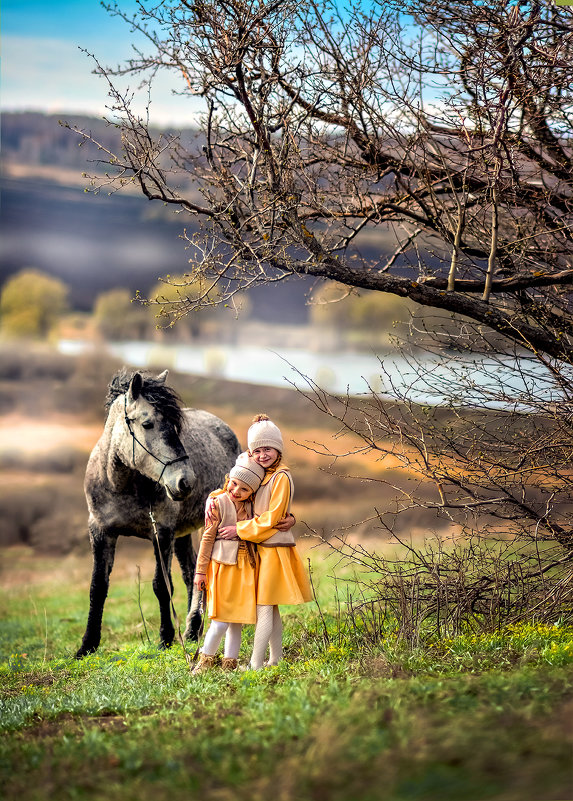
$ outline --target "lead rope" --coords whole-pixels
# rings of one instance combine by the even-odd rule
[[[192,662],[195,663],[200,653],[201,641],[204,631],[206,607],[206,590],[204,582],[202,585],[198,611],[201,617],[199,628],[197,635],[197,646],[192,657]]]
[[[191,669],[198,656],[201,643],[201,639],[204,629],[205,595],[205,589],[201,591],[199,606],[199,612],[201,619],[198,634],[198,642],[196,650],[192,656],[187,651],[181,631],[180,621],[174,605],[170,579],[164,562],[159,541],[156,521],[154,517],[151,505],[150,504],[149,514],[153,529],[154,535],[157,545],[161,567],[170,602],[170,606],[173,614],[179,641],[182,647],[188,667]]]
[[[149,514],[156,543],[165,584],[167,590],[179,640],[184,652],[187,663],[190,668],[198,655],[201,637],[204,627],[204,590],[201,594],[199,608],[201,619],[198,635],[199,641],[195,654],[191,657],[187,651],[181,631],[180,622],[174,605],[170,579],[165,566],[158,536],[156,521],[153,514],[152,507],[150,502]],[[124,419],[132,439],[132,459],[133,469],[135,469],[135,445],[136,441],[150,456],[163,465],[161,473],[155,484],[153,495],[161,481],[165,469],[172,464],[190,458],[186,454],[169,461],[165,462],[150,451],[136,436],[131,426],[131,422],[127,414],[127,397],[124,393]]]

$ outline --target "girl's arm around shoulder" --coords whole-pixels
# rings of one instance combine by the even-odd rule
[[[276,532],[276,524],[285,517],[289,506],[291,490],[289,478],[283,473],[279,473],[273,483],[269,505],[269,509],[258,516],[249,520],[237,522],[237,533],[239,538],[253,542],[263,542]]]
[[[206,525],[212,523],[212,518],[211,513],[215,503],[217,497],[221,495],[224,491],[221,487],[211,492],[208,497],[206,502],[205,511],[205,521]]]

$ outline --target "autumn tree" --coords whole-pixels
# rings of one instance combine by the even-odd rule
[[[148,41],[128,62],[115,69],[97,66],[110,84],[114,121],[122,130],[123,152],[100,151],[111,181],[138,183],[143,194],[204,221],[204,234],[193,239],[192,279],[216,286],[224,303],[238,290],[299,275],[407,297],[423,305],[461,314],[531,350],[567,360],[571,357],[572,161],[573,11],[550,0],[523,2],[511,0],[420,0],[359,2],[343,9],[330,0],[301,4],[288,0],[228,0],[224,2],[169,0],[160,4],[143,1],[133,18],[114,5],[109,8]],[[158,70],[172,70],[180,77],[182,98],[202,98],[205,112],[194,147],[187,147],[177,135],[156,135],[131,106],[131,92],[114,88],[119,77],[151,83]],[[187,308],[202,304],[200,295]]]
[[[144,339],[149,336],[154,327],[152,315],[134,300],[132,291],[119,287],[99,294],[94,304],[93,315],[98,330],[103,337],[112,340]]]
[[[34,269],[25,269],[8,279],[3,287],[0,299],[0,329],[3,335],[8,337],[44,339],[50,334],[59,319],[68,308],[68,288],[64,282]]]

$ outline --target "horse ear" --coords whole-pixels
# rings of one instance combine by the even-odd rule
[[[164,384],[167,378],[169,373],[169,369],[166,369],[156,377],[156,381],[162,384]]]
[[[140,372],[136,372],[133,376],[130,383],[127,394],[129,403],[130,402],[136,401],[140,395],[143,385],[143,378]]]

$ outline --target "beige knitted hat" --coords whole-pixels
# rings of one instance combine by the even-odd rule
[[[247,452],[243,452],[238,456],[235,464],[229,473],[229,477],[242,481],[254,491],[258,489],[265,475],[265,469],[261,466],[257,464]]]
[[[282,435],[278,427],[265,415],[258,415],[248,431],[248,447],[251,454],[256,448],[265,447],[270,447],[274,448],[282,454],[284,447]]]

